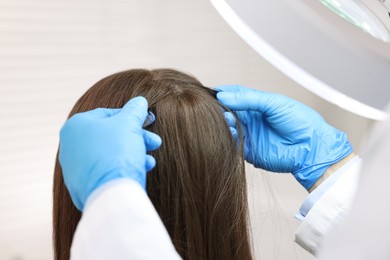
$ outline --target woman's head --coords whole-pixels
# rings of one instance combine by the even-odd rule
[[[87,91],[77,102],[70,115],[99,107],[120,108],[130,99],[136,96],[143,96],[148,100],[149,108],[156,116],[156,121],[146,128],[161,136],[163,143],[161,147],[152,153],[156,159],[157,165],[147,176],[147,193],[168,231],[177,251],[185,259],[251,259],[248,230],[246,187],[242,149],[237,146],[224,119],[222,105],[216,100],[214,91],[205,87],[192,76],[171,69],[145,70],[140,69],[121,72],[102,79]],[[57,260],[69,257],[69,250],[74,231],[80,218],[80,213],[74,207],[64,185],[60,166],[57,158],[54,180],[54,243]]]

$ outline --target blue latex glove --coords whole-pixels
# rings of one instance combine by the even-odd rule
[[[130,178],[136,180],[145,188],[146,178],[146,172],[152,169],[156,163],[154,158],[145,152],[157,149],[161,144],[161,138],[157,135],[142,128],[148,114],[147,110],[148,104],[145,98],[141,97],[132,98],[122,109],[106,109],[100,108],[90,111],[74,115],[65,123],[60,132],[60,141],[59,160],[62,168],[64,180],[73,202],[78,209],[82,211],[89,195],[99,187],[111,180],[119,178]]]
[[[314,110],[298,102],[281,95],[250,89],[235,85],[216,88],[218,100],[227,107],[233,110],[241,124],[243,131],[244,151],[245,159],[256,167],[275,172],[291,172],[299,182],[308,190],[326,170],[330,166],[352,153],[352,147],[345,134],[330,125]],[[230,126],[233,135],[237,136],[235,116],[226,111],[225,116]]]

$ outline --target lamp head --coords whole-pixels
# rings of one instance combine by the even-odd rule
[[[304,87],[326,100],[352,112],[368,118],[379,120],[385,120],[387,115],[384,109],[390,99],[390,17],[385,4],[387,0],[374,1],[370,0],[297,0],[293,1],[277,0],[210,0],[229,25],[256,51],[281,71]]]

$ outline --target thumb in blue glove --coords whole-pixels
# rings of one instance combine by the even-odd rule
[[[59,160],[61,165],[64,181],[74,204],[79,210],[83,210],[86,201],[90,194],[105,183],[118,178],[129,178],[136,181],[145,189],[146,181],[146,172],[151,170],[156,164],[155,159],[146,153],[158,148],[162,142],[159,136],[142,128],[148,114],[147,110],[148,106],[146,99],[142,97],[132,98],[122,109],[108,109],[100,108],[90,111],[74,115],[65,123],[60,132]]]
[[[234,85],[216,88],[218,100],[224,105],[234,111],[241,125],[243,132],[244,149],[245,159],[256,167],[276,172],[290,172],[308,191],[329,166],[348,156],[352,151],[352,147],[345,134],[330,125],[314,110],[298,102],[281,95],[255,90]],[[232,114],[227,112],[225,116],[232,132],[233,136],[237,135],[235,118]]]

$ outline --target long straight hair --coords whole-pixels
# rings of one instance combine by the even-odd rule
[[[149,103],[149,108],[156,116],[156,121],[146,128],[160,135],[163,141],[162,146],[152,153],[157,162],[156,167],[147,174],[147,193],[167,229],[177,251],[183,259],[252,259],[250,239],[248,228],[248,210],[247,191],[242,146],[237,145],[231,134],[223,115],[223,106],[216,100],[214,91],[205,87],[195,78],[187,74],[169,69],[146,70],[138,69],[121,72],[110,76],[99,81],[86,92],[76,103],[69,115],[101,107],[110,108],[120,108],[130,99],[136,96],[145,96]],[[53,239],[55,259],[69,259],[72,240],[77,225],[82,215],[73,205],[63,180],[61,167],[57,156],[54,173],[53,202]]]

